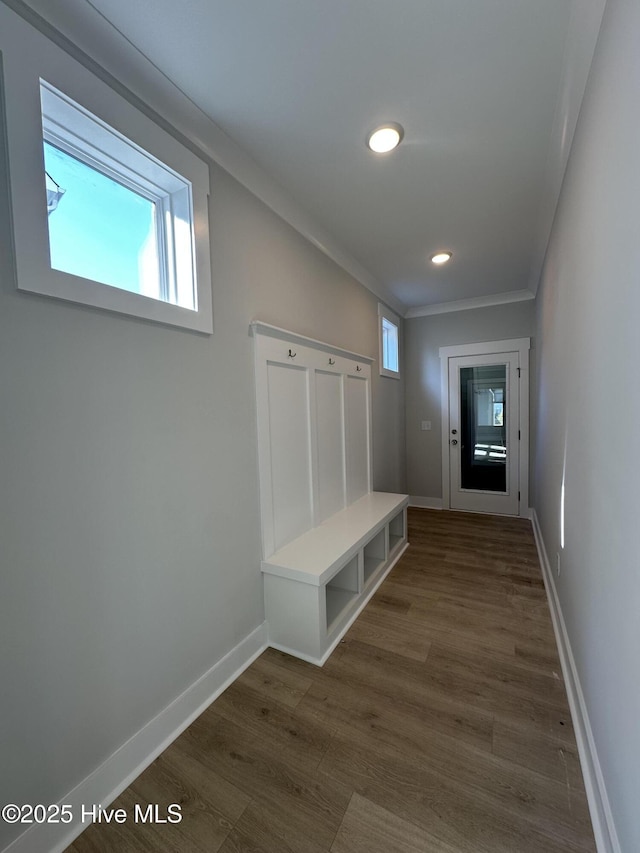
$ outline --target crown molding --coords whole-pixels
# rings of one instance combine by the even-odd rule
[[[571,0],[570,15],[564,51],[562,74],[548,149],[543,192],[538,214],[537,240],[532,259],[528,287],[535,295],[539,285],[566,169],[602,21],[606,0]]]
[[[229,136],[88,1],[74,4],[53,3],[49,0],[0,0],[9,8],[110,86],[167,131],[178,137],[201,156],[205,156],[221,167],[315,247],[371,292],[401,315],[407,308],[386,287],[349,253]]]
[[[423,306],[412,308],[405,312],[405,319],[407,319],[488,307],[512,303],[534,300],[536,295],[529,290],[520,290],[495,294]]]

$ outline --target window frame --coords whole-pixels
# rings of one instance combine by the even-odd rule
[[[207,334],[213,333],[208,204],[210,177],[208,164],[171,134],[72,58],[63,63],[50,64],[43,56],[29,75],[13,76],[5,70],[5,92],[17,282],[16,289]],[[172,207],[175,193],[182,194],[181,205],[189,204],[191,223],[191,267],[194,308],[87,279],[51,267],[44,162],[43,138],[136,192],[159,200],[158,215]],[[41,84],[60,97],[58,122],[43,115]],[[175,298],[180,291],[179,284],[171,285],[171,270],[167,270],[168,281],[163,292]],[[143,161],[147,168],[139,171]],[[67,119],[75,114],[77,121]]]
[[[191,235],[193,216],[191,183],[94,115],[44,80],[40,78],[43,134],[44,140],[99,173],[113,180],[156,205],[155,223],[158,273],[158,295],[151,298],[197,311],[197,278],[194,267],[194,252],[193,239],[180,251],[175,237],[176,223],[180,212],[188,222]],[[113,282],[106,286],[119,286]]]
[[[391,310],[381,303],[378,303],[378,325],[379,347],[379,372],[381,376],[394,379],[400,379],[401,373],[401,361],[400,357],[401,347],[401,335],[400,318]],[[385,332],[384,327],[385,321],[395,327],[397,332],[397,360],[398,370],[394,371],[385,365],[385,359],[384,340]]]

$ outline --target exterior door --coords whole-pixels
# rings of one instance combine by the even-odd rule
[[[528,396],[528,389],[523,387],[522,351],[518,350],[474,353],[456,356],[456,348],[443,348],[449,351],[446,358],[447,411],[443,413],[443,474],[448,478],[444,492],[449,502],[442,501],[446,509],[513,515],[525,514],[527,501],[522,499],[528,452],[522,441],[522,410],[528,411],[523,396]],[[479,348],[489,349],[491,345],[485,344]],[[474,347],[460,347],[464,350]]]

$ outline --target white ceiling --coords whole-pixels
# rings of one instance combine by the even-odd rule
[[[443,303],[459,300],[504,301],[534,293],[600,18],[603,0],[232,0],[58,0],[69,16],[82,14],[107,46],[116,28],[266,172],[309,217],[318,227],[366,279],[411,314],[440,310]],[[404,125],[403,145],[390,155],[374,155],[364,146],[367,132],[388,119]],[[435,268],[428,255],[441,247],[454,251],[448,266]],[[30,5],[44,13],[48,3],[31,0]]]

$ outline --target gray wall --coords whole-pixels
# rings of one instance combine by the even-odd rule
[[[534,302],[524,302],[410,319],[405,321],[406,407],[407,489],[412,496],[438,500],[442,498],[441,370],[439,348],[444,346],[532,336],[534,321]],[[421,431],[422,420],[431,420],[432,431]]]
[[[377,299],[219,168],[213,168],[211,211],[214,335],[204,336],[15,291],[3,172],[0,176],[0,578],[0,683],[2,690],[0,753],[0,802],[41,803],[56,802],[263,621],[252,338],[247,331],[255,317],[377,358]],[[374,376],[374,487],[398,491],[404,488],[403,383]],[[41,36],[20,21],[15,32],[0,31],[0,49],[21,51],[27,61],[44,49]],[[1,824],[0,849],[19,832]]]
[[[635,0],[609,0],[573,145],[539,295],[537,323],[538,352],[537,381],[539,399],[533,471],[534,504],[552,566],[560,553],[561,571],[556,586],[622,850],[626,853],[640,850],[638,795],[640,788],[640,681],[637,674],[640,645],[640,561],[638,545],[640,459],[637,452],[640,399],[637,392],[640,349],[640,238],[640,112],[635,107],[640,89],[640,4]],[[565,481],[565,542],[560,547],[561,487]]]

